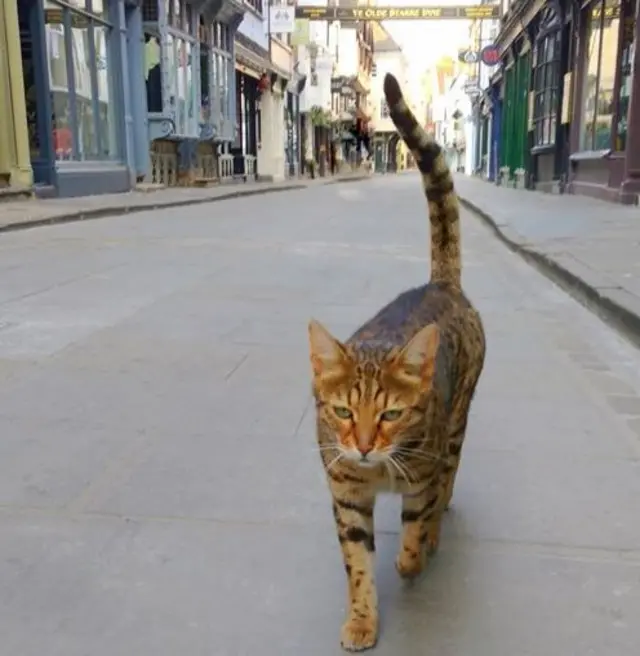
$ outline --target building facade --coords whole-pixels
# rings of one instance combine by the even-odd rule
[[[299,73],[307,78],[299,97],[300,126],[301,173],[311,174],[311,161],[315,169],[319,166],[321,159],[321,147],[327,159],[330,146],[332,120],[337,117],[332,116],[332,104],[331,81],[338,52],[338,36],[341,25],[337,22],[297,20],[294,33],[295,53]],[[322,163],[322,173],[324,174],[328,160]]]
[[[288,124],[287,89],[294,76],[292,51],[286,34],[272,34],[270,23],[270,3],[265,0],[245,0],[248,9],[236,35],[236,96],[237,100],[236,117],[238,128],[235,140],[230,151],[233,155],[234,175],[245,179],[282,180],[289,171],[287,153],[291,150],[286,140],[295,141],[293,127]]]
[[[234,73],[234,41],[237,30],[247,8],[241,0],[147,0],[142,5],[143,41],[130,44],[132,67],[137,81],[138,73],[136,63],[141,62],[143,85],[133,87],[131,105],[136,108],[143,103],[147,128],[138,135],[135,145],[136,161],[147,162],[146,170],[138,165],[137,176],[153,182],[171,185],[190,185],[232,176],[223,156],[236,137],[236,81]]]
[[[45,195],[70,196],[130,190],[135,183],[137,170],[144,171],[144,163],[136,159],[134,133],[145,130],[145,107],[132,104],[132,85],[142,83],[140,60],[131,60],[130,40],[139,41],[141,34],[141,16],[139,6],[120,0],[85,0],[73,4],[51,0],[18,0],[18,19],[29,150],[36,192]]]
[[[373,23],[366,21],[342,22],[338,35],[338,44],[332,93],[333,113],[337,115],[343,143],[343,152],[346,160],[348,156],[353,139],[349,136],[358,110],[370,116],[369,98],[373,65],[374,42]],[[340,7],[369,6],[371,0],[344,0]]]
[[[640,77],[633,74],[640,64],[640,50],[636,46],[639,37],[638,0],[549,0],[530,0],[508,4],[498,38],[503,70],[492,80],[501,101],[502,135],[500,151],[500,166],[505,180],[510,179],[517,167],[525,170],[528,185],[546,191],[565,191],[626,203],[637,203],[640,191]]]
[[[374,45],[374,65],[375,75],[370,97],[369,108],[372,116],[374,161],[374,169],[378,172],[394,172],[398,170],[399,166],[405,159],[405,148],[389,115],[389,108],[384,96],[382,81],[387,73],[394,75],[399,81],[406,94],[409,87],[408,62],[401,48],[384,27],[381,23],[373,23]],[[407,101],[411,98],[407,94]]]
[[[27,147],[37,195],[45,196],[72,196],[129,191],[140,181],[180,186],[219,178],[219,149],[235,140],[235,79],[233,73],[233,37],[246,9],[241,0],[24,0],[17,0],[18,46],[22,61],[21,82],[26,115]]]

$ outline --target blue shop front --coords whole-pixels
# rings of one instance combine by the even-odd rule
[[[135,134],[146,131],[146,108],[133,102],[132,91],[142,83],[142,63],[132,59],[128,43],[142,37],[141,11],[137,0],[19,0],[18,9],[29,139],[36,194],[43,196],[72,196],[129,191],[138,177],[145,174],[147,156],[135,150]]]
[[[234,58],[234,36],[246,10],[241,0],[157,0],[143,4],[143,84],[140,89],[147,111],[146,147],[149,158],[148,181],[169,185],[190,185],[222,178],[221,156],[236,137],[236,104]]]

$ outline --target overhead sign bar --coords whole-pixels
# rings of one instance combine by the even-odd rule
[[[415,7],[411,6],[399,7],[386,6],[347,8],[319,6],[297,6],[295,10],[295,18],[322,21],[353,21],[368,20],[372,21],[395,20],[422,20],[455,19],[479,20],[500,18],[500,5],[464,5],[462,6],[429,6]]]

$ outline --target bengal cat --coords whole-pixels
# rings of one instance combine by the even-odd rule
[[[402,493],[402,538],[395,565],[401,577],[414,578],[424,569],[428,556],[438,548],[442,516],[451,499],[472,399],[484,365],[485,337],[481,317],[461,290],[460,208],[443,149],[425,133],[407,106],[396,78],[386,74],[383,88],[394,124],[414,156],[420,171],[429,211],[431,236],[431,280],[425,285],[402,293],[357,331],[346,343],[341,343],[314,319],[309,324],[310,352],[317,413],[317,438],[333,501],[333,510],[348,579],[348,614],[341,633],[341,646],[350,652],[372,648],[377,640],[379,622],[373,558],[375,549],[373,517],[376,494],[382,490]]]

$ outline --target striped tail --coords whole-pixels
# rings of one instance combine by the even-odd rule
[[[441,146],[433,140],[419,124],[404,99],[398,82],[392,74],[386,74],[384,81],[384,92],[389,108],[390,115],[400,135],[412,153],[422,176],[423,187],[428,203],[431,237],[431,282],[452,285],[459,288],[461,284],[460,211],[451,173]]]

